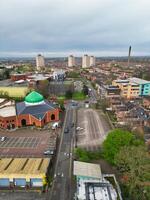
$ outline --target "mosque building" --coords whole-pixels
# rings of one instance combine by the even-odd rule
[[[32,91],[32,92],[28,94],[23,102],[16,103],[13,101],[8,100],[4,99],[0,99],[0,128],[8,129],[12,129],[27,126],[33,126],[42,127],[46,124],[50,122],[60,121],[59,120],[59,114],[60,110],[59,107],[52,103],[51,103],[47,100],[45,100],[43,96],[37,92],[36,91]]]

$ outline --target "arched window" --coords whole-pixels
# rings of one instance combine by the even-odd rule
[[[55,120],[55,115],[53,113],[51,116],[51,120]]]
[[[26,126],[26,121],[27,120],[23,119],[21,121],[22,126]]]

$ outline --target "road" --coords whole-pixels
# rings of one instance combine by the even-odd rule
[[[72,181],[72,159],[73,147],[74,141],[75,127],[71,127],[71,123],[75,123],[75,108],[73,108],[70,106],[68,106],[66,110],[66,115],[62,132],[62,135],[58,152],[55,170],[54,179],[52,187],[49,198],[47,199],[54,200],[71,200],[72,198],[72,193],[71,195],[72,187],[71,185]],[[69,131],[68,133],[64,133],[64,129],[66,128],[69,127]]]

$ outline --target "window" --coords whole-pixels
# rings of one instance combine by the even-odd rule
[[[51,120],[55,120],[55,115],[53,113],[51,116]]]

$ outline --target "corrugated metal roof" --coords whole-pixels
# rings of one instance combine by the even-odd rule
[[[3,158],[1,159],[0,160],[0,178],[6,178],[11,176],[20,177],[24,177],[33,176],[40,177],[42,178],[45,173],[46,175],[47,169],[48,167],[50,162],[50,158],[14,158]]]

